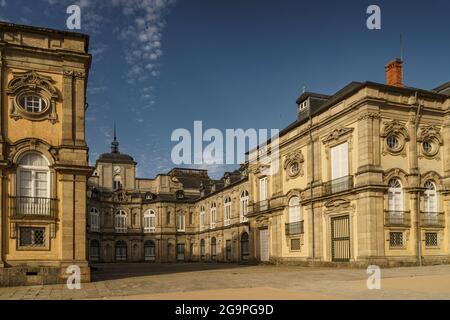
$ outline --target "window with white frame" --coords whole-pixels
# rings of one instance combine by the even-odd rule
[[[231,197],[226,197],[224,201],[224,223],[226,226],[230,225],[231,221],[231,217],[232,211],[231,213],[232,206],[231,208],[232,204]]]
[[[20,105],[25,111],[33,113],[39,113],[43,111],[47,108],[47,104],[45,100],[39,96],[35,95],[25,95],[20,98]]]
[[[93,207],[90,211],[90,231],[97,232],[99,231],[100,227],[100,217],[99,212],[97,208]]]
[[[241,223],[249,221],[248,220],[246,216],[248,212],[248,206],[249,198],[249,194],[247,190],[243,190],[240,196],[240,219]]]
[[[126,233],[127,231],[127,215],[125,211],[121,210],[120,210],[116,213],[115,218],[115,229],[116,233]]]
[[[177,231],[180,232],[185,232],[185,215],[181,213],[180,212],[177,216]]]
[[[334,180],[345,177],[349,175],[349,160],[348,153],[349,155],[348,147],[348,143],[343,143],[336,146],[332,147],[330,151],[331,157],[331,179]]]
[[[215,202],[214,201],[211,205],[210,214],[210,225],[211,229],[214,229],[216,227],[217,217],[217,206]]]
[[[144,226],[144,232],[147,233],[151,233],[156,231],[156,215],[154,211],[149,209],[144,212],[143,222]]]
[[[34,152],[30,152],[21,157],[18,163],[17,178],[17,192],[16,213],[25,215],[29,214],[43,216],[50,215],[52,210],[51,206],[50,191],[50,173],[48,160],[40,154]]]
[[[260,202],[266,201],[267,199],[267,191],[268,181],[267,177],[264,177],[259,179],[259,197]]]
[[[424,185],[426,189],[424,194],[425,198],[425,213],[429,215],[433,215],[437,214],[438,210],[438,201],[436,189],[436,185],[431,181],[427,181]]]
[[[204,230],[204,229],[206,225],[206,220],[205,222],[206,214],[204,206],[201,206],[200,211],[200,229],[203,230]]]
[[[389,212],[394,213],[402,213],[403,211],[403,190],[402,185],[399,179],[397,178],[393,178],[389,180],[388,187],[389,185],[388,194],[388,208]]]
[[[289,223],[296,223],[302,221],[301,213],[300,200],[298,197],[294,196],[289,201]]]

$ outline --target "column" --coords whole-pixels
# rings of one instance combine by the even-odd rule
[[[63,76],[63,87],[62,91],[63,97],[63,108],[61,120],[62,122],[62,145],[73,145],[74,141],[73,130],[74,132],[73,113],[73,71],[64,71]]]

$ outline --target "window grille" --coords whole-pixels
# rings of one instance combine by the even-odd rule
[[[426,246],[431,247],[437,247],[438,245],[438,234],[434,232],[428,232],[430,233],[425,233],[425,242]]]
[[[403,242],[403,233],[401,232],[390,232],[390,247],[403,247],[404,243]]]

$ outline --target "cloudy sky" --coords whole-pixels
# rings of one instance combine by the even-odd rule
[[[94,57],[89,82],[88,96],[87,131],[91,162],[109,149],[114,120],[117,124],[121,151],[131,154],[139,164],[138,172],[141,177],[151,177],[172,167],[170,155],[174,143],[170,141],[171,133],[178,128],[193,129],[194,120],[202,120],[204,128],[257,128],[283,128],[295,119],[295,100],[304,87],[310,92],[333,93],[352,81],[385,81],[384,64],[399,55],[399,34],[404,34],[405,81],[407,85],[430,89],[450,80],[450,1],[370,1],[231,0],[0,0],[0,18],[7,21],[66,30],[66,7],[71,4],[78,4],[82,11],[81,31],[91,35],[90,50]],[[371,31],[366,28],[366,9],[371,4],[378,4],[382,11],[382,30]],[[209,166],[212,176],[219,177],[226,168],[222,166]]]

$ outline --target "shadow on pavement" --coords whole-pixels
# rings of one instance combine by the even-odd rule
[[[103,264],[91,264],[91,280],[95,282],[97,281],[114,280],[136,277],[149,276],[168,274],[183,273],[203,271],[226,270],[230,270],[240,268],[254,266],[249,264],[215,263],[107,263]]]

